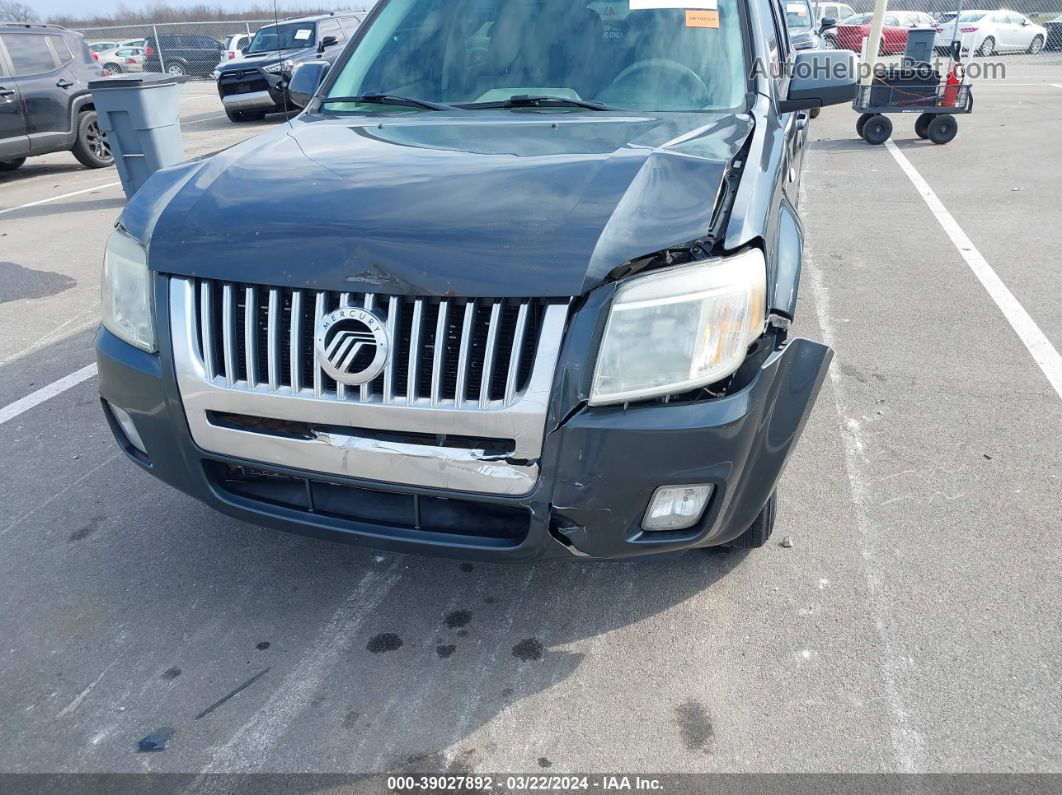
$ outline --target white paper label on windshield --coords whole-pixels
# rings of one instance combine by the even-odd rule
[[[300,41],[309,39],[312,33],[312,29],[298,29],[294,35],[294,39]]]
[[[638,10],[661,9],[694,9],[717,10],[718,6],[718,0],[629,0],[629,9],[632,11]]]
[[[788,3],[786,7],[787,12],[801,17],[806,16],[806,7],[801,3]]]

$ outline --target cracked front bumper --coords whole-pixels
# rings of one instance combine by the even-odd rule
[[[131,447],[109,413],[119,443],[133,461],[160,479],[232,517],[277,529],[399,552],[418,552],[464,558],[523,561],[574,557],[619,558],[729,543],[746,529],[769,498],[808,418],[833,354],[826,346],[799,338],[769,354],[742,389],[720,399],[667,404],[578,408],[546,427],[538,478],[532,491],[520,496],[433,489],[309,471],[305,462],[293,458],[280,464],[210,453],[195,445],[173,367],[169,324],[159,323],[160,355],[150,355],[133,348],[101,328],[96,341],[101,397],[130,414],[146,449],[146,457]],[[640,525],[653,492],[660,485],[711,483],[715,490],[700,523],[687,530],[657,533],[642,532]],[[254,492],[232,490],[226,473],[254,470],[267,485]],[[490,532],[491,516],[505,532]]]

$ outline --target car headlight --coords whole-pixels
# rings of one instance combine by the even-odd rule
[[[104,261],[102,285],[102,323],[109,331],[129,343],[148,352],[156,352],[152,282],[144,247],[122,230],[114,230],[107,241]]]
[[[279,74],[283,72],[285,68],[285,62],[280,62],[282,63],[278,63],[262,67],[264,71],[269,72],[275,74]]]
[[[617,291],[599,350],[589,404],[604,405],[684,392],[719,381],[737,370],[745,359],[748,346],[762,334],[765,324],[766,263],[760,249],[749,249],[734,256],[696,262],[633,278]]]

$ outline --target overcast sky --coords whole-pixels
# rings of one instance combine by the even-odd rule
[[[119,0],[20,0],[33,8],[43,19],[55,15],[87,16],[106,15],[114,10],[120,4]],[[237,0],[167,0],[168,4],[175,6],[188,6],[199,5],[205,2],[209,5],[221,4],[236,11],[254,3]],[[147,7],[153,4],[148,0],[126,0],[125,5],[130,8]],[[288,8],[296,8],[315,4],[310,0],[280,3]],[[271,0],[262,0],[263,5]],[[351,3],[340,3],[345,7]]]

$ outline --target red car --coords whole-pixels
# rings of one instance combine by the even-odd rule
[[[935,27],[935,22],[928,14],[917,12],[888,13],[884,19],[881,44],[879,50],[880,55],[903,53],[906,49],[908,29],[926,27]],[[842,23],[824,32],[824,41],[828,47],[851,50],[858,53],[862,51],[863,42],[869,34],[873,14],[857,14],[847,19]]]

